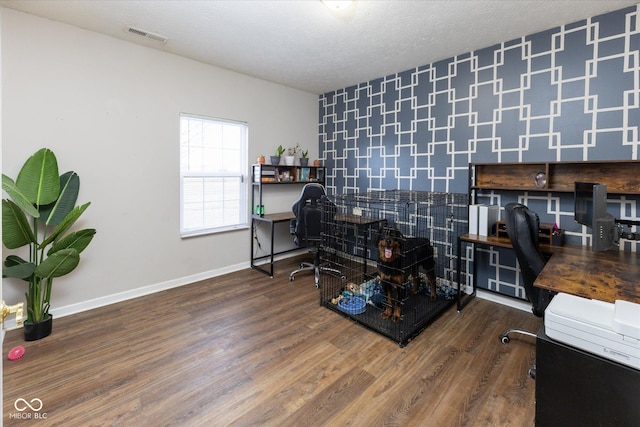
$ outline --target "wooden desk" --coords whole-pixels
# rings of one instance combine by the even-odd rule
[[[460,240],[465,242],[487,246],[491,246],[509,248],[513,248],[509,239],[505,237],[487,236],[483,236],[472,234],[466,234],[461,236],[460,235]],[[557,250],[560,246],[553,246],[542,244],[540,246],[543,253],[550,254]]]
[[[617,299],[640,303],[640,254],[619,251],[614,249],[601,252],[594,252],[589,246],[569,245],[559,246],[540,245],[543,253],[551,255],[549,260],[534,282],[536,287],[556,292],[561,292],[607,302],[613,302]],[[459,238],[459,243],[464,242],[470,243],[475,246],[491,246],[507,248],[513,248],[508,238],[492,236],[482,236],[470,234],[465,234]],[[458,261],[458,277],[461,278],[461,246]],[[475,273],[474,275],[473,292],[470,296],[475,295]],[[476,265],[474,261],[474,274]]]
[[[476,296],[477,288],[477,273],[476,250],[478,246],[491,247],[499,247],[512,249],[511,241],[506,237],[488,236],[483,236],[475,234],[466,234],[459,237],[457,251],[458,255],[457,264],[458,289],[457,302],[457,310],[460,311]],[[471,294],[467,295],[463,298],[461,278],[462,262],[462,242],[471,244],[473,249],[473,271],[472,290]],[[557,247],[546,245],[541,245],[541,248],[544,253],[550,253]]]
[[[547,337],[542,326],[536,337],[536,403],[535,424],[540,426],[559,425],[637,425],[640,415],[637,397],[640,392],[640,371],[600,356]],[[551,257],[533,284],[537,287],[613,303],[617,299],[640,303],[640,256],[635,253],[612,250],[594,253],[589,246],[563,246],[554,251]]]
[[[359,215],[339,213],[335,215],[335,221],[341,221],[357,225],[369,225],[373,224],[386,222],[386,219],[378,219],[370,217]]]
[[[275,253],[274,252],[274,229],[276,223],[288,222],[296,217],[292,212],[284,212],[280,213],[268,214],[261,215],[252,215],[252,233],[256,232],[253,230],[255,222],[265,222],[269,224],[270,228],[270,250],[269,254],[263,256],[257,257],[254,256],[254,239],[252,234],[250,249],[251,253],[251,260],[250,264],[251,268],[256,269],[272,277],[273,277],[274,265],[274,255],[290,252],[299,249],[295,248]],[[266,270],[255,264],[255,261],[266,258],[270,258],[270,263],[269,270]]]
[[[616,300],[624,300],[640,304],[640,255],[636,253],[618,251],[613,249],[601,252],[593,252],[590,247],[571,245],[566,245],[561,247],[554,247],[551,257],[535,281],[534,286],[556,292],[561,292],[612,303]]]

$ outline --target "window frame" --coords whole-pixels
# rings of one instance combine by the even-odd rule
[[[179,142],[180,208],[180,219],[179,230],[182,238],[219,233],[249,228],[248,199],[249,180],[248,175],[248,159],[249,127],[247,122],[186,113],[180,113],[179,120]],[[240,127],[242,134],[242,138],[237,170],[228,171],[218,170],[209,170],[192,172],[183,168],[184,163],[183,154],[183,119],[222,124],[229,124]],[[222,178],[239,179],[239,192],[237,202],[237,221],[232,224],[228,224],[215,226],[204,224],[200,227],[185,228],[185,180],[191,178],[211,178],[216,180]],[[207,203],[203,194],[202,204]],[[224,198],[220,201],[224,204],[226,200]],[[203,185],[208,184],[203,181]]]

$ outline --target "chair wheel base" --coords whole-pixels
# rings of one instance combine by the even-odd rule
[[[504,344],[509,343],[510,339],[509,335],[514,333],[529,336],[534,338],[538,337],[533,333],[528,331],[517,329],[508,329],[500,335],[499,336],[500,341]]]

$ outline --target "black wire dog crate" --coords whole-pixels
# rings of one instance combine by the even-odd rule
[[[468,231],[468,199],[466,194],[392,190],[332,196],[323,199],[321,263],[342,274],[322,275],[320,283],[320,304],[348,317],[404,346],[457,300],[459,281],[456,276],[458,237]]]

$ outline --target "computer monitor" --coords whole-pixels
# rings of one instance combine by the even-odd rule
[[[615,218],[606,212],[607,202],[607,188],[606,184],[581,182],[575,182],[574,201],[574,217],[575,221],[592,229],[592,249],[595,251],[603,251],[615,246],[618,240],[617,235],[618,231],[615,222]]]

